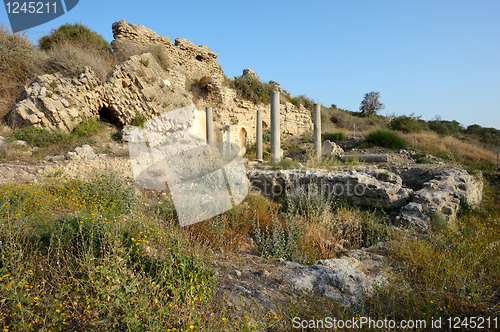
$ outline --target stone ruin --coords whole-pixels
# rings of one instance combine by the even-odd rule
[[[464,205],[474,209],[481,203],[482,197],[483,185],[481,176],[472,176],[465,171],[454,167],[426,166],[395,168],[391,171],[378,169],[349,170],[333,172],[326,172],[319,170],[280,170],[276,171],[260,170],[252,170],[247,173],[252,186],[266,196],[275,198],[284,197],[289,189],[298,186],[310,188],[313,183],[319,191],[330,197],[347,200],[356,205],[365,206],[394,207],[398,210],[393,221],[397,224],[414,229],[421,233],[426,233],[430,231],[432,217],[439,216],[452,226],[459,210]]]
[[[150,53],[133,56],[126,61],[116,66],[108,75],[105,81],[101,82],[89,67],[82,68],[82,74],[73,77],[60,73],[42,75],[26,86],[13,110],[7,115],[10,126],[19,127],[31,125],[52,130],[59,129],[70,133],[83,119],[103,118],[121,126],[128,126],[136,118],[141,116],[151,118],[174,109],[194,104],[201,113],[208,107],[213,107],[214,129],[215,141],[224,141],[224,127],[231,125],[231,142],[238,144],[244,150],[250,142],[255,142],[256,116],[257,110],[263,110],[263,129],[268,131],[270,122],[270,106],[262,104],[257,105],[239,96],[237,92],[227,84],[221,65],[216,60],[218,55],[205,46],[197,46],[188,40],[179,38],[173,42],[169,38],[161,36],[141,25],[130,24],[123,20],[114,23],[112,27],[114,36],[113,47],[119,47],[128,43],[143,48],[150,46],[160,46],[168,56],[168,67],[165,71]],[[298,108],[286,100],[280,99],[281,135],[299,135],[312,128],[310,112],[302,106]],[[194,92],[190,91],[193,80],[203,78],[207,83],[205,92],[200,96],[194,96]],[[252,69],[245,69],[244,74],[254,77],[259,77]],[[277,90],[281,88],[274,82]]]

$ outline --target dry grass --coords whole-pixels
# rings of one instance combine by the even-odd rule
[[[436,133],[427,131],[416,134],[417,138],[417,149],[426,151],[437,156],[447,156],[451,159],[451,147],[453,141],[454,149],[454,156],[471,161],[496,164],[496,151],[493,147],[489,149],[482,144],[476,141],[465,141],[452,136],[441,136]],[[414,134],[401,134],[410,147],[414,146]]]
[[[65,41],[55,44],[48,52],[48,63],[51,68],[58,71],[63,71],[71,75],[77,75],[83,72],[83,68],[87,65],[91,68],[100,80],[104,82],[108,74],[116,64],[116,61],[108,51],[89,46],[85,47],[81,45]]]
[[[7,27],[0,25],[0,118],[2,118],[12,109],[24,86],[28,82],[44,72],[45,68],[45,54],[37,50],[31,43],[25,35],[10,33]]]

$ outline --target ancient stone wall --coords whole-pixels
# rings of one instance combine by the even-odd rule
[[[112,24],[113,35],[115,39],[112,43],[115,47],[124,42],[132,42],[141,46],[162,45],[169,58],[169,69],[176,70],[192,78],[199,78],[203,76],[208,76],[217,79],[223,77],[223,71],[221,66],[216,60],[218,54],[214,53],[206,45],[197,46],[187,39],[179,38],[175,38],[175,45],[171,39],[157,34],[152,30],[141,25],[130,24],[123,20]]]

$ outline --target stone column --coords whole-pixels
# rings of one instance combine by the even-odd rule
[[[271,95],[271,155],[272,163],[276,164],[280,162],[281,158],[280,137],[280,93],[277,91],[273,91]]]
[[[263,139],[262,134],[263,136],[262,129],[262,110],[257,110],[257,114],[256,133],[256,158],[259,162],[263,160]]]
[[[231,136],[231,128],[228,124],[226,127],[226,134],[225,153],[225,159],[229,161],[230,160],[231,152],[231,140],[230,142]]]
[[[314,104],[314,146],[316,154],[318,161],[321,157],[321,108],[320,104],[315,103],[317,104]]]
[[[212,107],[207,107],[206,110],[206,136],[207,144],[209,145],[213,145],[214,141],[213,130],[213,114]]]

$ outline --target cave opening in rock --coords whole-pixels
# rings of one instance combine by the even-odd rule
[[[203,57],[201,55],[197,55],[196,58],[196,60],[201,61],[203,61]]]
[[[104,106],[98,111],[101,121],[107,122],[115,125],[117,124],[116,122],[116,118],[112,112],[108,108]]]

